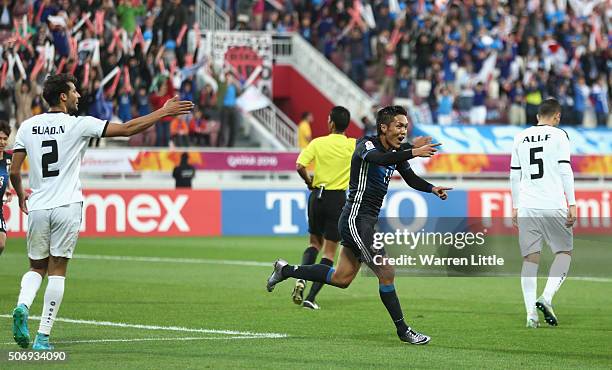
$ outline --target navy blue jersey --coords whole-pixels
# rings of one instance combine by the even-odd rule
[[[358,140],[351,161],[351,167],[349,189],[349,194],[345,208],[351,208],[351,213],[355,216],[360,214],[365,215],[378,216],[379,212],[388,189],[388,185],[395,170],[402,172],[408,169],[410,164],[406,161],[398,165],[394,164],[385,166],[372,163],[368,161],[368,155],[374,151],[387,152],[377,136],[367,136]]]
[[[12,157],[12,155],[5,152],[0,160],[0,199],[2,199],[9,184],[9,173]]]

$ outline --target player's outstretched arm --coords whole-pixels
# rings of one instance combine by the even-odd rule
[[[432,189],[432,193],[437,196],[442,200],[446,200],[448,196],[447,191],[454,189],[449,187],[434,186]]]
[[[438,197],[443,200],[447,199],[448,195],[445,191],[452,190],[452,188],[444,187],[438,187],[431,184],[416,174],[414,172],[406,163],[398,167],[398,171],[406,183],[413,189],[428,193],[432,193]]]
[[[124,124],[110,123],[108,125],[105,132],[105,137],[131,136],[146,130],[164,117],[173,116],[177,116],[189,113],[193,109],[194,105],[191,101],[179,101],[178,95],[174,97],[166,102],[163,107],[147,115],[133,119]]]
[[[400,150],[406,150],[414,148],[418,148],[431,143],[432,141],[432,137],[428,136],[418,136],[413,139],[412,143],[407,142],[400,145]]]
[[[26,214],[28,214],[27,206],[26,202],[28,197],[28,194],[24,192],[22,184],[21,171],[22,164],[26,157],[26,151],[15,151],[13,154],[11,167],[10,170],[10,177],[11,183],[18,197],[20,209]]]
[[[440,143],[435,144],[427,144],[420,147],[407,150],[402,150],[395,152],[383,152],[376,150],[374,150],[367,152],[364,159],[369,162],[378,165],[386,166],[394,164],[400,164],[415,157],[432,157],[438,149],[434,148],[442,144]]]

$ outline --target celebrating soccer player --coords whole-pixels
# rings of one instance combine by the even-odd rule
[[[47,113],[35,116],[23,122],[16,136],[10,178],[19,200],[20,209],[28,215],[27,248],[31,269],[23,275],[17,306],[13,312],[13,336],[18,345],[25,349],[29,346],[30,338],[27,322],[30,308],[44,277],[48,273],[48,284],[45,292],[43,309],[39,329],[32,348],[36,350],[49,350],[54,348],[49,344],[49,336],[63,297],[67,265],[75,249],[81,224],[83,198],[79,176],[80,165],[91,138],[129,136],[142,132],[164,117],[186,114],[193,108],[193,102],[179,101],[177,95],[165,103],[163,107],[149,114],[129,121],[124,124],[111,123],[87,116],[75,117],[80,96],[75,87],[76,79],[69,74],[49,75],[44,82],[43,96],[51,108]],[[21,165],[29,155],[29,182],[32,192],[28,199],[21,182]]]
[[[439,144],[426,144],[421,147],[402,151],[401,144],[407,134],[407,112],[400,106],[389,106],[380,110],[377,115],[377,136],[365,137],[359,140],[352,157],[350,173],[349,196],[340,216],[339,229],[343,247],[340,253],[340,259],[336,269],[323,264],[292,266],[280,258],[274,264],[274,269],[267,282],[267,290],[272,291],[276,284],[290,277],[328,284],[342,288],[348,287],[358,272],[362,262],[366,263],[378,277],[380,298],[387,309],[396,327],[397,334],[402,341],[413,344],[425,344],[430,341],[430,337],[413,330],[406,324],[394,285],[395,272],[392,266],[386,264],[378,265],[373,262],[374,256],[378,254],[386,255],[384,249],[373,249],[373,240],[374,230],[383,200],[387,192],[391,176],[396,169],[408,185],[415,189],[434,194],[444,200],[450,188],[435,187],[414,173],[407,161],[416,156],[428,157],[434,155]]]
[[[519,241],[521,253],[524,258],[521,274],[521,283],[527,315],[527,327],[536,328],[540,325],[536,308],[543,312],[545,320],[549,325],[556,326],[558,322],[551,303],[553,297],[564,281],[569,270],[573,245],[572,227],[576,219],[576,204],[574,190],[574,180],[570,162],[570,147],[568,134],[558,127],[561,117],[561,105],[554,99],[547,99],[540,105],[537,117],[539,124],[524,130],[515,137],[512,151],[510,176],[513,208],[513,221],[519,230]],[[543,239],[556,255],[550,268],[549,277],[542,296],[536,300],[538,266]]]

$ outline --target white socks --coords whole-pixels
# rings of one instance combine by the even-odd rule
[[[548,279],[542,296],[548,304],[551,304],[553,297],[560,287],[565,280],[567,276],[569,269],[571,260],[571,256],[567,254],[563,253],[558,253],[555,258],[551,266]]]
[[[61,303],[63,298],[65,278],[64,276],[48,276],[48,284],[45,293],[43,311],[42,311],[40,324],[38,332],[44,334],[49,335]]]
[[[40,286],[42,282],[42,276],[38,273],[34,271],[27,271],[23,276],[21,282],[21,288],[18,300],[17,305],[24,304],[29,308],[30,308]]]
[[[528,318],[534,318],[536,321],[538,318],[535,304],[536,302],[537,278],[538,264],[526,261],[524,260],[521,273],[521,285],[523,293],[525,306],[527,313]]]

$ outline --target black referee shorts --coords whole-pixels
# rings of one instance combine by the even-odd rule
[[[343,190],[323,190],[321,194],[320,189],[313,189],[310,194],[308,204],[308,230],[310,234],[322,236],[327,240],[337,242],[341,239],[338,228],[338,221],[346,200],[346,192]],[[320,192],[321,196],[319,197]]]

